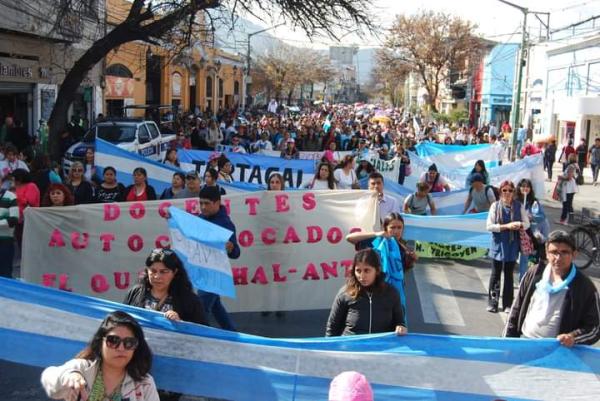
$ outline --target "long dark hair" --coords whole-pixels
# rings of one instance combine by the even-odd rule
[[[151,369],[152,363],[152,353],[145,339],[143,331],[140,325],[133,317],[126,313],[121,311],[116,311],[107,315],[87,346],[75,356],[82,359],[102,361],[102,342],[104,338],[110,331],[116,327],[123,326],[130,329],[138,341],[138,345],[134,351],[133,356],[126,368],[128,374],[135,381],[139,381],[143,379]]]
[[[363,263],[372,267],[377,271],[375,281],[371,287],[375,291],[381,290],[385,286],[384,275],[381,266],[381,260],[379,255],[373,248],[367,248],[357,252],[355,255],[352,266],[350,276],[348,276],[346,283],[346,291],[353,299],[357,299],[362,294],[366,292],[366,288],[362,286],[356,277],[355,272],[356,265],[359,263]]]
[[[524,205],[526,209],[530,209],[534,202],[537,200],[535,194],[531,181],[527,178],[523,178],[518,182],[516,192],[517,190],[517,197],[520,203]],[[529,195],[527,196],[526,203],[523,195],[521,192],[521,186],[528,186],[530,189]]]
[[[485,162],[482,160],[477,160],[475,163],[475,165],[471,172],[472,174],[477,173],[481,174],[484,178],[485,182],[487,183],[488,178],[489,174],[486,169]],[[481,172],[477,172],[476,167],[478,165],[479,165],[481,169]]]
[[[329,173],[327,180],[329,189],[335,189],[335,182],[332,165],[328,162],[322,162],[318,164],[316,171],[315,180],[320,180],[320,170],[322,166],[327,166]]]
[[[150,253],[145,262],[146,267],[150,267],[154,262],[161,262],[169,269],[175,272],[173,279],[170,284],[169,289],[169,295],[179,299],[183,294],[193,292],[193,287],[185,269],[181,261],[173,250],[165,248],[156,248]],[[144,268],[144,272],[139,282],[144,286],[146,291],[148,291],[152,288],[148,276],[148,270]]]

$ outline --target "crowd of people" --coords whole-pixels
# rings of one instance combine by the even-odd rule
[[[131,184],[127,187],[120,182],[115,167],[105,167],[100,175],[95,166],[93,148],[87,149],[84,160],[72,163],[67,175],[42,152],[34,152],[29,159],[26,143],[0,143],[0,176],[2,183],[0,194],[0,275],[11,278],[15,240],[20,248],[23,233],[24,211],[27,207],[60,207],[93,203],[147,201],[159,199],[199,198],[201,218],[234,231],[226,247],[229,258],[240,257],[234,226],[220,200],[227,190],[219,183],[233,183],[234,167],[226,152],[279,154],[282,159],[299,159],[301,151],[319,153],[314,176],[301,186],[312,190],[360,189],[362,180],[367,180],[367,189],[377,194],[382,231],[349,234],[347,239],[357,250],[347,280],[334,299],[324,334],[330,336],[391,332],[401,335],[408,333],[406,285],[405,274],[415,265],[416,254],[403,238],[404,220],[401,214],[436,215],[438,211],[433,193],[451,191],[449,183],[436,164],[431,164],[402,204],[385,192],[384,177],[365,157],[365,153],[376,153],[381,160],[397,160],[400,166],[397,183],[402,185],[412,173],[409,152],[421,141],[460,145],[490,143],[502,160],[512,128],[506,123],[498,130],[492,122],[478,129],[461,127],[455,130],[432,123],[421,126],[418,118],[390,108],[383,117],[372,109],[348,106],[322,106],[294,115],[288,113],[238,116],[234,113],[215,119],[192,117],[180,119],[176,138],[166,153],[164,164],[179,167],[178,149],[201,149],[213,151],[203,175],[196,170],[174,173],[170,187],[159,193],[149,184],[147,171],[139,166],[132,171]],[[548,221],[530,180],[504,181],[497,187],[491,185],[485,161],[478,159],[467,178],[463,213],[489,212],[486,227],[491,233],[492,274],[490,279],[487,310],[493,313],[503,311],[509,314],[506,336],[556,337],[565,345],[593,343],[600,338],[598,296],[586,277],[569,264],[576,252],[571,236],[565,233],[550,233]],[[44,372],[43,382],[49,394],[62,397],[75,391],[103,391],[107,394],[128,395],[135,383],[143,383],[145,401],[159,399],[153,382],[148,375],[150,354],[140,329],[127,315],[116,313],[107,318],[90,344],[76,359],[59,368],[51,368]],[[204,292],[195,293],[180,259],[170,249],[155,249],[146,259],[146,268],[139,284],[129,290],[124,303],[164,313],[167,319],[207,324],[211,315],[223,329],[235,331],[235,325],[216,294]],[[582,171],[590,161],[595,185],[600,163],[600,137],[590,149],[583,143],[576,149],[567,143],[557,160],[564,163],[564,170],[557,182],[557,193],[564,206],[560,223],[567,224]],[[526,130],[520,126],[517,138],[518,151],[524,157],[542,152],[550,180],[557,150],[553,141],[540,146],[528,140]],[[268,177],[267,190],[285,191],[285,181],[278,172]],[[513,274],[518,261],[521,280],[518,296],[514,301]],[[110,364],[111,354],[125,352],[130,358],[117,367]],[[160,400],[178,400],[180,394],[160,392]],[[15,133],[9,126],[3,139],[14,139]],[[572,293],[574,285],[586,292],[585,297]]]

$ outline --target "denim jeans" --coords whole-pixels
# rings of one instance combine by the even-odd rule
[[[600,164],[591,164],[592,173],[593,179],[593,183],[596,183],[598,179],[598,176],[600,168]]]
[[[15,250],[14,246],[14,241],[11,237],[10,239],[0,239],[0,277],[12,278],[13,262]]]
[[[566,199],[562,204],[562,209],[560,221],[564,221],[568,219],[570,213],[573,213],[573,201],[575,193],[569,193],[567,194],[566,195]]]
[[[199,290],[198,294],[203,304],[206,315],[208,316],[212,315],[222,329],[232,331],[236,331],[235,326],[230,318],[228,313],[222,304],[219,295],[212,293]]]

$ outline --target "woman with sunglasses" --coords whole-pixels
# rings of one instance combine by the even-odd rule
[[[123,400],[136,401],[160,401],[153,378],[149,374],[152,362],[152,353],[146,341],[141,327],[137,321],[125,312],[116,311],[111,313],[105,318],[87,346],[73,359],[60,366],[49,367],[44,370],[41,377],[42,385],[50,398],[66,400],[111,401]]]
[[[67,179],[67,186],[73,195],[75,205],[93,203],[95,199],[94,189],[90,182],[87,181],[84,175],[84,167],[82,163],[77,161],[72,164]]]
[[[500,295],[500,282],[502,271],[504,271],[504,280],[502,292],[503,311],[508,312],[512,304],[514,295],[513,290],[513,273],[520,246],[520,230],[527,230],[530,225],[527,211],[515,195],[515,185],[510,181],[506,180],[499,185],[500,199],[490,206],[486,227],[488,231],[492,232],[491,257],[493,261],[492,272],[489,283],[488,304],[487,311],[494,313],[498,312],[498,307]]]
[[[174,321],[186,321],[206,325],[207,323],[204,313],[203,305],[199,297],[194,293],[193,288],[183,264],[177,255],[171,249],[157,248],[152,251],[145,261],[146,267],[138,285],[130,289],[124,300],[125,304],[153,310],[164,314],[167,319]],[[182,394],[160,390],[160,401],[178,401]]]

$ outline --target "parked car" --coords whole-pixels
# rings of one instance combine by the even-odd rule
[[[126,150],[137,153],[156,161],[163,161],[171,141],[175,140],[175,135],[166,131],[161,132],[155,122],[141,119],[111,119],[99,123],[92,127],[85,135],[82,141],[74,144],[69,148],[65,154],[63,165],[63,171],[67,175],[71,165],[75,161],[79,161],[84,162],[86,149],[95,147],[95,139],[99,138]]]

